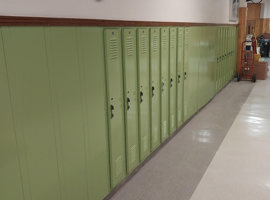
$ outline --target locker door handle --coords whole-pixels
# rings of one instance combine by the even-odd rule
[[[152,97],[154,97],[154,90],[155,90],[154,86],[152,86]]]
[[[170,82],[170,86],[172,89],[173,83],[173,79],[171,77]]]
[[[110,105],[111,115],[111,120],[114,116],[113,111],[114,110],[114,106],[112,105]]]
[[[180,81],[181,75],[178,75],[178,83],[180,83]]]
[[[131,109],[130,108],[130,98],[127,98],[127,110]]]
[[[144,102],[143,101],[143,97],[142,99],[143,95],[143,93],[144,92],[140,91],[140,103]]]

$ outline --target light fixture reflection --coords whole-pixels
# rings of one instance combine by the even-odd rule
[[[198,132],[193,132],[193,140],[195,140],[201,143],[211,143],[212,141],[211,142],[212,133],[208,130],[201,130]]]

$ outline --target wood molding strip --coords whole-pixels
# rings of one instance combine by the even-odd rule
[[[200,23],[180,22],[169,22],[147,21],[136,21],[114,20],[92,19],[63,18],[57,18],[37,17],[33,17],[11,16],[0,16],[0,26],[112,26],[110,27],[121,26],[157,26],[236,26],[239,24],[229,24],[207,23]]]

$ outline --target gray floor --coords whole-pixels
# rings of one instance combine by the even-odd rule
[[[241,108],[252,89],[254,84],[248,81],[243,81],[239,83],[233,81],[225,88],[203,109],[168,143],[127,182],[124,186],[120,188],[110,200],[188,200],[191,196],[207,168]]]

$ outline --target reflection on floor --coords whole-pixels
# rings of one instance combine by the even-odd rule
[[[268,75],[268,80],[258,81],[234,122],[227,135],[198,186],[190,200],[270,200],[270,79]]]

